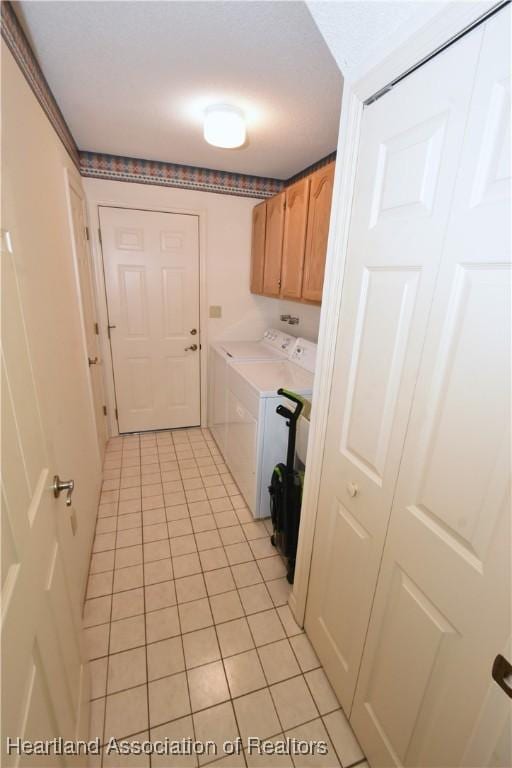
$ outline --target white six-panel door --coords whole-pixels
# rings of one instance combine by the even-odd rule
[[[352,715],[352,724],[362,740],[371,765],[460,766],[512,765],[509,698],[491,679],[492,662],[498,653],[508,653],[511,615],[510,566],[510,271],[510,13],[497,14],[473,38],[483,37],[448,228],[417,387]],[[504,733],[509,735],[501,745],[501,764],[495,752]],[[457,44],[457,69],[462,68],[463,57]]]
[[[441,54],[364,111],[333,385],[305,626],[346,713],[350,712],[357,679],[414,391],[451,204],[482,33],[476,32]]]
[[[111,344],[119,427],[120,432],[195,426],[200,424],[199,260],[198,216],[118,208],[100,207],[100,218],[109,322],[111,326]]]
[[[85,763],[85,758],[59,757],[30,757],[7,753],[6,737],[34,740],[58,737],[73,739],[86,737],[88,724],[88,673],[81,656],[78,617],[80,609],[80,597],[66,570],[66,542],[61,537],[57,518],[67,519],[64,496],[55,500],[52,491],[53,475],[57,468],[53,457],[48,454],[47,437],[42,428],[38,396],[33,374],[32,359],[25,328],[25,316],[16,269],[21,260],[16,258],[17,235],[11,210],[4,213],[4,223],[13,223],[13,229],[2,237],[3,324],[2,343],[2,506],[1,525],[2,545],[1,626],[2,648],[2,766],[22,765],[67,766]]]

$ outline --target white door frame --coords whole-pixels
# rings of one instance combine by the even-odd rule
[[[85,313],[82,298],[82,289],[80,283],[80,273],[78,263],[78,257],[74,232],[74,226],[70,194],[72,189],[82,199],[84,206],[84,218],[86,218],[87,211],[86,206],[86,196],[81,182],[81,178],[67,168],[64,169],[65,181],[66,203],[70,236],[71,248],[76,287],[76,292],[78,299],[82,341],[84,352],[84,362],[88,357],[87,338],[85,324]],[[88,383],[89,400],[95,424],[96,422],[96,413],[92,381],[89,374]],[[103,465],[103,457],[97,440],[98,449],[97,454],[100,467]],[[97,300],[95,285],[93,285],[94,298]],[[89,252],[92,254],[89,240]]]
[[[300,531],[293,589],[288,603],[300,627],[304,624],[326,436],[341,304],[341,298],[348,242],[362,115],[365,102],[395,79],[417,65],[481,17],[503,4],[494,0],[483,0],[479,2],[452,2],[408,40],[395,45],[391,39],[382,60],[355,82],[344,82],[336,165],[320,322],[318,350],[315,374],[314,400],[308,446],[308,464],[304,485]]]
[[[91,200],[86,196],[89,223],[91,223],[90,242],[92,251],[99,326],[100,327],[99,340],[101,352],[104,362],[104,384],[107,409],[108,432],[111,437],[119,435],[118,423],[115,414],[115,392],[112,355],[107,331],[108,315],[102,251],[99,235],[100,222],[99,215],[99,207],[109,207],[166,213],[196,215],[199,220],[199,326],[201,347],[200,354],[200,404],[201,426],[206,428],[207,384],[207,352],[208,348],[207,327],[208,312],[206,286],[206,253],[207,211],[203,209],[186,208],[177,206],[148,206],[142,196],[138,197],[137,189],[128,194],[129,200],[123,194],[123,199],[105,198]]]

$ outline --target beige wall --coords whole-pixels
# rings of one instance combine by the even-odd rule
[[[76,485],[74,497],[78,526],[77,535],[72,535],[69,509],[59,506],[58,526],[62,526],[67,560],[71,565],[69,577],[77,581],[80,589],[84,588],[95,520],[100,478],[100,461],[89,389],[89,375],[80,318],[77,277],[75,272],[67,207],[65,169],[80,182],[80,178],[73,164],[7,48],[2,42],[2,228],[10,233],[36,384],[42,411],[42,419],[50,460],[50,475],[59,474],[63,479],[74,478]]]

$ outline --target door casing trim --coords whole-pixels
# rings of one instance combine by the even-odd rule
[[[82,297],[80,281],[80,274],[74,234],[74,226],[71,199],[71,189],[81,198],[84,209],[84,219],[88,219],[87,212],[87,202],[85,192],[81,183],[81,179],[78,173],[71,172],[69,168],[64,168],[66,203],[70,236],[71,251],[73,258],[73,268],[79,307],[81,331],[81,338],[84,351],[84,368],[88,353],[87,344],[87,337],[85,327],[85,312]],[[95,426],[96,433],[98,434],[98,429],[96,423],[96,412],[93,388],[89,372],[87,376],[89,399]],[[105,445],[102,452],[98,439],[96,443],[98,450],[97,457],[101,469]],[[91,258],[91,270],[94,282],[94,265]],[[92,256],[91,244],[89,240],[88,245],[89,256]],[[97,302],[95,287],[93,283],[94,298]]]
[[[85,195],[90,225],[90,244],[93,261],[94,279],[97,303],[99,327],[99,340],[102,358],[105,362],[103,368],[109,437],[114,437],[120,435],[115,414],[116,405],[112,355],[107,331],[108,319],[106,289],[103,266],[103,257],[99,235],[100,222],[98,210],[102,207],[108,207],[164,213],[192,215],[198,217],[199,236],[198,240],[199,250],[199,290],[200,370],[200,409],[201,427],[206,427],[207,389],[207,351],[208,347],[207,328],[206,255],[207,210],[201,208],[197,209],[174,206],[170,207],[162,205],[151,207],[139,196],[137,190],[130,190],[128,203],[124,194],[123,199],[103,198],[90,199],[86,191]],[[122,190],[126,191],[126,183],[117,182],[124,185]]]

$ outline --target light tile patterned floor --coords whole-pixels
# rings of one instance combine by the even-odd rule
[[[297,626],[287,605],[289,591],[284,565],[269,541],[270,522],[253,520],[208,430],[198,428],[127,436],[109,441],[84,613],[84,624],[92,676],[91,737],[115,738],[215,740],[219,753],[196,759],[192,756],[129,756],[105,755],[94,764],[106,766],[196,766],[215,761],[215,767],[322,766],[329,768],[367,765],[305,633]],[[249,736],[273,739],[292,738],[325,740],[330,747],[327,756],[265,756],[247,754],[225,757],[222,742],[240,737],[245,744]]]

